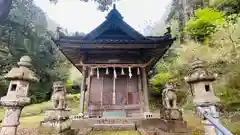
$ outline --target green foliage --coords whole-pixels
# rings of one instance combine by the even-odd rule
[[[188,21],[185,29],[186,33],[190,35],[193,38],[199,40],[204,39],[202,40],[206,40],[208,39],[218,30],[218,26],[222,24],[224,20],[223,12],[222,14],[221,12],[211,8],[206,8],[204,9],[198,9],[195,14],[195,16]]]
[[[228,14],[228,15],[230,14],[239,13],[240,11],[240,0],[212,0],[211,6],[216,7],[222,10]]]
[[[52,82],[56,80],[66,80],[68,77],[68,70],[71,65],[66,59],[58,50],[53,43],[49,34],[48,28],[48,24],[47,19],[43,11],[38,7],[34,4],[33,0],[24,0],[20,1],[16,0],[13,0],[12,8],[8,17],[5,21],[0,24],[0,62],[0,88],[3,88],[3,92],[0,94],[5,95],[7,84],[2,77],[10,70],[12,66],[16,64],[19,60],[21,56],[26,55],[30,56],[33,61],[33,66],[35,71],[40,79],[40,83],[33,84],[30,88],[29,94],[31,98],[32,103],[37,103],[42,102],[46,100],[46,93],[50,91],[52,86]]]
[[[169,73],[165,72],[167,73],[159,73],[155,76],[152,78],[151,83],[154,89],[154,90],[159,91],[160,91],[162,86],[166,83],[168,82],[169,78]]]
[[[196,128],[192,130],[192,135],[202,135],[202,131],[203,133],[202,129]]]
[[[239,100],[240,98],[240,93],[239,91],[240,87],[238,82],[240,74],[239,66],[240,50],[240,22],[239,15],[235,14],[230,15],[232,16],[224,16],[224,22],[221,22],[221,25],[217,25],[217,30],[212,33],[209,39],[209,46],[204,46],[200,43],[189,41],[183,45],[173,45],[173,46],[163,60],[161,60],[157,66],[157,75],[152,78],[151,82],[153,90],[159,91],[163,90],[162,89],[161,85],[168,81],[174,82],[178,87],[181,92],[189,93],[189,87],[187,83],[183,79],[187,74],[191,63],[193,59],[197,57],[207,62],[206,68],[211,72],[218,73],[220,78],[214,84],[214,89],[216,93],[221,99],[221,103],[223,110],[230,111],[234,111],[239,110],[240,104]],[[186,109],[193,109],[191,103],[185,102],[182,99],[181,103],[187,103]],[[189,99],[183,96],[183,99]],[[198,30],[203,32],[205,30]]]

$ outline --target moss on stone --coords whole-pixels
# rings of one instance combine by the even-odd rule
[[[134,130],[131,130],[127,131],[92,131],[87,135],[141,135],[138,131]]]

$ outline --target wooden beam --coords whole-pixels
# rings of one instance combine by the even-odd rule
[[[96,67],[94,68],[100,67],[100,68],[115,67],[122,67],[120,68],[125,67],[125,68],[132,67],[145,67],[149,65],[150,63],[151,65],[151,62],[155,59],[152,58],[151,60],[143,64],[111,64],[113,63],[105,64],[82,64],[84,65],[79,64],[75,64],[76,66],[80,66],[93,67],[93,68]]]
[[[92,48],[97,49],[138,49],[151,48],[155,48],[159,45],[155,44],[77,44],[65,43],[61,43],[60,46],[63,50],[66,48],[73,48],[78,49],[76,48],[84,49],[88,49]]]
[[[128,50],[130,49],[113,49],[115,50],[111,49],[106,49],[102,50],[101,48],[101,50],[97,49],[81,49],[79,53],[79,54],[83,54],[87,52],[87,53],[91,55],[92,54],[135,54],[140,55],[140,49]]]

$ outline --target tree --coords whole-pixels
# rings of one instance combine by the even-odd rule
[[[7,17],[11,7],[12,1],[13,0],[0,0],[0,21]]]
[[[32,58],[33,62],[33,66],[36,72],[40,79],[40,83],[33,85],[30,89],[29,93],[33,102],[34,103],[44,101],[45,97],[45,93],[51,91],[52,82],[56,80],[67,80],[68,74],[68,70],[70,63],[63,57],[55,46],[48,33],[50,32],[47,29],[48,23],[45,15],[43,11],[38,7],[34,4],[33,0],[14,0],[8,17],[3,20],[0,26],[0,59],[1,57],[0,64],[1,64],[0,69],[1,74],[0,79],[12,66],[12,65],[16,64],[20,57],[24,55],[28,55]],[[4,80],[0,80],[0,87],[6,87]]]
[[[188,21],[185,30],[185,32],[191,36],[192,38],[202,42],[203,41],[204,41],[211,37],[211,35],[215,33],[216,32],[219,25],[223,23],[224,19],[224,14],[219,11],[216,10],[211,8],[206,8],[204,9],[198,9],[196,12],[195,16]]]
[[[211,5],[211,6],[216,7],[219,9],[224,11],[228,13],[226,14],[233,14],[240,13],[240,0],[213,0],[212,4]]]

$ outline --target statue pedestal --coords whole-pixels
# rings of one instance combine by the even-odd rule
[[[54,120],[59,121],[69,119],[70,114],[70,110],[56,109],[50,109],[52,110],[48,110],[45,112],[44,121],[50,121]]]
[[[53,110],[55,109],[46,111],[44,118],[44,121],[41,122],[40,126],[44,128],[51,128],[55,129],[59,133],[70,129],[71,124],[71,120],[69,119],[70,113],[70,111],[68,110]]]
[[[183,120],[182,111],[178,109],[170,108],[164,108],[163,111],[162,115],[163,113],[163,118],[167,120]]]

